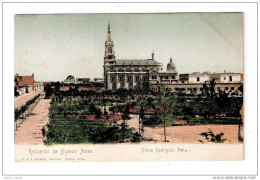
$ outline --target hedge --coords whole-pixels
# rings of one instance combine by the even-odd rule
[[[33,98],[30,100],[26,102],[27,103],[23,105],[18,108],[15,108],[14,112],[15,110],[15,121],[26,111],[31,104],[33,104],[40,95],[39,93],[38,95],[37,95]]]

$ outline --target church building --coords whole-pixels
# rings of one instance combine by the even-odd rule
[[[178,74],[178,73],[171,57],[166,70],[167,71],[162,71],[162,64],[156,61],[153,52],[150,59],[116,59],[113,42],[111,38],[110,24],[108,25],[107,38],[105,44],[104,69],[104,88],[107,90],[112,90],[114,91],[120,88],[131,89],[149,89],[155,92],[166,90],[173,92],[179,92],[187,94],[200,94],[203,92],[204,84],[214,79],[216,83],[216,92],[223,91],[227,92],[231,96],[242,96],[243,92],[243,77],[241,73],[226,72],[222,73],[216,73],[204,72],[202,73],[196,72],[188,74]]]
[[[120,88],[133,89],[146,89],[146,88],[150,89],[150,84],[168,83],[172,83],[177,82],[178,78],[178,74],[174,65],[171,58],[167,67],[167,71],[162,73],[162,64],[158,62],[154,59],[154,53],[152,53],[151,59],[116,59],[114,48],[114,44],[111,38],[110,24],[108,25],[107,38],[105,44],[104,69],[104,83],[105,89],[110,90],[115,90]]]

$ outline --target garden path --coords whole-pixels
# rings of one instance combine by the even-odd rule
[[[28,144],[32,145],[37,144],[43,144],[43,138],[41,129],[47,124],[48,120],[48,109],[50,105],[50,100],[48,99],[41,99],[40,101],[35,107],[32,111],[32,114],[25,118],[20,126],[15,132],[15,144]]]
[[[37,95],[43,92],[42,90],[40,91],[34,91],[27,94],[25,94],[14,99],[16,100],[14,102],[15,108],[21,107],[19,106],[26,104],[26,102],[30,100]]]
[[[242,143],[238,141],[238,125],[197,125],[195,126],[176,126],[166,127],[166,131],[167,139],[168,143],[187,144],[201,144],[200,140],[204,142],[205,143],[213,143],[211,142],[207,142],[204,137],[200,135],[202,132],[206,132],[210,129],[212,130],[214,134],[219,134],[217,133],[223,132],[224,134],[223,139],[226,139],[225,144],[233,144]],[[150,127],[144,127],[144,134],[143,134],[146,139],[149,139],[153,141],[144,141],[140,143],[149,143],[153,142],[162,143],[164,140],[164,132],[163,127],[152,128]],[[134,127],[136,132],[138,132],[139,123],[138,122],[139,116],[137,115],[130,115],[131,119],[127,121],[127,123],[130,127]],[[243,126],[241,126],[241,134],[243,138]]]

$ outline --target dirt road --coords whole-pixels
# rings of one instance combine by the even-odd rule
[[[31,144],[29,145],[38,144],[43,144],[43,138],[41,129],[47,124],[48,120],[48,109],[50,105],[50,100],[48,99],[42,99],[35,107],[32,111],[32,114],[27,117],[18,129],[18,130],[15,131],[15,144]]]

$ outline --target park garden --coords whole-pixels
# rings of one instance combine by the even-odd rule
[[[195,96],[184,96],[181,94],[164,91],[162,92],[154,92],[142,89],[131,89],[133,90],[119,89],[116,91],[102,90],[104,91],[79,90],[77,85],[72,86],[66,91],[60,91],[60,83],[54,83],[52,86],[48,85],[45,88],[45,92],[46,98],[51,98],[51,105],[49,109],[49,122],[47,125],[47,131],[45,144],[62,144],[67,143],[71,144],[80,143],[118,143],[146,141],[147,140],[143,135],[146,127],[155,128],[164,128],[164,141],[166,141],[166,127],[175,126],[191,126],[211,124],[219,125],[232,124],[240,126],[242,123],[240,113],[243,101],[243,99],[238,97],[228,97],[227,93],[219,91],[217,94],[214,89],[214,81],[210,84],[204,87],[204,94]],[[130,127],[127,121],[131,119],[131,115],[138,115],[138,128]],[[207,137],[215,133],[209,131]],[[206,137],[204,133],[202,131],[202,136]]]

